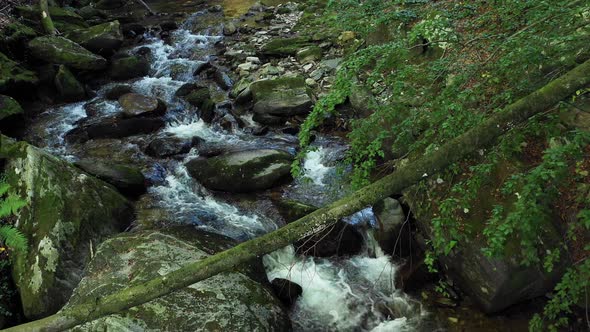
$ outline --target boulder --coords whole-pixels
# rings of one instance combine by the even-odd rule
[[[146,59],[135,56],[127,56],[129,57],[124,57],[113,59],[109,70],[109,74],[112,79],[117,80],[126,80],[144,76],[148,75],[151,68],[149,61]]]
[[[16,58],[21,59],[25,57],[26,43],[37,36],[35,30],[15,20],[8,23],[3,23],[3,27],[0,30],[0,52],[4,52]]]
[[[127,2],[126,0],[96,0],[98,1],[94,1],[94,7],[101,10],[111,10],[120,8],[124,6]]]
[[[98,319],[72,329],[72,331],[103,331],[115,328],[122,331],[290,331],[290,323],[288,315],[279,301],[272,292],[257,275],[252,267],[260,267],[260,262],[255,261],[247,266],[217,275],[123,312]],[[97,249],[95,257],[89,265],[85,275],[69,301],[68,306],[83,304],[174,271],[189,263],[196,262],[206,257],[236,245],[233,241],[219,235],[199,231],[190,225],[159,230],[149,230],[122,234],[105,242]]]
[[[223,27],[223,34],[226,36],[230,36],[236,33],[237,31],[237,29],[236,25],[232,22],[227,22]]]
[[[130,223],[133,213],[131,204],[111,186],[98,179],[87,175],[69,163],[23,142],[7,144],[9,139],[3,138],[0,156],[9,158],[5,170],[7,180],[15,194],[26,199],[27,205],[19,211],[16,224],[29,240],[29,249],[26,254],[17,256],[13,269],[13,277],[18,287],[25,316],[30,319],[37,319],[56,312],[65,304],[80,279],[91,252],[105,238],[124,230]]]
[[[67,65],[69,67],[82,70],[97,70],[104,69],[107,64],[106,59],[98,55],[94,54],[72,41],[63,37],[57,36],[41,36],[30,41],[28,45],[33,55],[39,59],[50,63]]]
[[[264,149],[259,150],[252,150],[230,153],[210,158],[199,158],[189,161],[186,165],[190,175],[196,179],[206,187],[212,189],[238,193],[241,192],[249,192],[271,188],[285,178],[290,177],[290,169],[293,158],[289,153],[280,150]]]
[[[271,283],[272,288],[276,295],[281,301],[285,306],[289,307],[293,305],[297,299],[303,293],[302,287],[298,284],[286,279],[280,278],[274,278]]]
[[[11,97],[3,95],[0,95],[0,120],[16,115],[22,114],[23,110],[19,103]]]
[[[117,100],[122,96],[126,94],[131,93],[133,90],[132,86],[124,84],[120,84],[112,87],[107,90],[104,95],[107,100]]]
[[[111,184],[124,194],[133,195],[139,195],[145,192],[146,188],[146,182],[142,173],[138,168],[128,165],[115,163],[108,161],[103,161],[96,159],[81,159],[74,164],[86,172],[104,181]]]
[[[66,33],[70,31],[88,27],[88,25],[83,18],[72,10],[65,9],[60,7],[50,6],[49,9],[49,13],[56,29],[62,33]],[[26,19],[26,23],[37,28],[38,31],[42,31],[39,16],[39,9],[38,5],[33,5],[29,6],[19,6],[15,7],[16,13]]]
[[[193,141],[180,138],[172,136],[168,137],[159,137],[152,140],[147,147],[145,152],[149,155],[158,158],[163,158],[172,156],[182,154],[188,153],[191,149],[193,145]]]
[[[215,115],[215,104],[211,98],[211,94],[208,88],[206,87],[193,84],[184,84],[176,93],[176,95],[182,97],[190,104],[197,107],[199,109],[199,113],[202,120],[207,123],[211,123]]]
[[[261,50],[261,54],[265,56],[276,57],[294,56],[303,48],[309,46],[313,44],[308,38],[302,37],[294,37],[290,38],[284,38],[274,39],[264,45]]]
[[[254,113],[259,114],[265,114],[273,116],[284,117],[306,114],[310,112],[313,104],[307,87],[305,81],[302,77],[282,77],[277,79],[267,80],[262,80],[254,82],[250,85],[254,102]]]
[[[303,48],[296,53],[296,56],[298,60],[302,63],[306,63],[320,60],[322,56],[322,50],[320,47],[316,46],[310,46]]]
[[[0,53],[0,93],[9,90],[17,90],[23,87],[30,87],[35,85],[40,81],[34,72],[21,67],[14,61],[10,59],[2,53]]]
[[[295,243],[294,243],[297,253],[304,255],[318,257],[345,256],[351,256],[359,254],[362,250],[364,242],[362,234],[353,226],[341,221],[339,221],[333,226],[318,233],[312,236],[307,237]]]
[[[135,93],[129,93],[122,96],[118,99],[119,103],[122,108],[124,116],[129,118],[133,117],[142,116],[159,116],[164,114],[166,110],[166,106],[163,101],[156,98],[150,97]]]
[[[107,56],[112,54],[120,47],[123,42],[123,37],[120,26],[119,21],[114,21],[101,24],[84,29],[74,30],[66,34],[65,37],[79,44],[92,52]]]
[[[229,76],[229,75],[219,69],[216,69],[213,75],[213,78],[216,83],[224,90],[228,90],[232,87],[234,83],[232,79]]]
[[[86,96],[85,90],[81,83],[80,83],[69,69],[65,65],[60,65],[55,77],[54,82],[56,88],[62,99],[66,101],[76,101],[83,100]]]
[[[70,131],[66,135],[66,140],[73,142],[85,142],[92,139],[113,138],[120,138],[143,134],[148,134],[157,131],[165,126],[165,122],[160,118],[142,117],[123,119],[115,117],[98,120],[100,121],[85,123],[78,127]]]

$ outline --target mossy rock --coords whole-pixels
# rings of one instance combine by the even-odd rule
[[[462,239],[448,256],[442,255],[438,258],[444,270],[460,289],[470,296],[485,313],[494,313],[520,302],[541,296],[551,291],[567,267],[569,261],[565,258],[555,264],[552,272],[547,272],[541,263],[526,266],[522,265],[523,258],[519,238],[508,238],[505,254],[498,257],[488,257],[483,250],[487,245],[481,233],[486,225],[492,210],[496,205],[502,206],[506,212],[511,211],[516,197],[502,198],[496,195],[505,179],[515,172],[523,171],[526,167],[516,159],[503,160],[496,164],[492,173],[488,176],[489,180],[478,190],[478,194],[468,211],[463,211],[455,218],[465,230],[466,239]],[[410,206],[416,220],[417,225],[423,235],[428,239],[433,237],[432,219],[435,217],[431,202],[440,202],[444,200],[449,191],[444,188],[451,188],[454,183],[437,186],[432,180],[429,186],[415,185],[404,192],[404,199]],[[546,248],[556,248],[562,241],[562,236],[550,220],[539,221],[539,243],[543,243]],[[429,178],[436,179],[438,175],[434,175]],[[544,253],[540,253],[542,262]],[[453,181],[460,181],[457,177]]]
[[[120,25],[118,21],[114,21],[97,25],[84,29],[74,30],[64,35],[69,39],[81,45],[87,49],[95,53],[105,55],[109,55],[115,52],[121,45],[124,39],[122,34]]]
[[[81,16],[70,10],[58,7],[49,6],[49,12],[56,29],[61,32],[64,33],[74,30],[88,27],[88,25]],[[37,30],[42,31],[39,16],[39,10],[38,6],[17,6],[15,9],[17,14],[26,19],[27,23]]]
[[[292,38],[286,38],[274,39],[269,42],[262,47],[261,51],[262,55],[267,56],[275,57],[294,56],[303,48],[309,46],[313,44],[309,38],[303,37],[294,37]]]
[[[77,161],[75,164],[84,171],[104,181],[111,184],[124,194],[133,195],[138,195],[146,191],[146,179],[139,168],[129,165],[89,158]]]
[[[56,312],[65,304],[81,277],[86,264],[90,258],[90,252],[104,239],[125,229],[133,216],[132,205],[111,186],[93,177],[87,175],[69,163],[23,142],[16,142],[2,139],[2,156],[11,156],[5,168],[7,181],[12,187],[13,192],[26,200],[27,205],[19,211],[16,223],[19,229],[29,239],[29,251],[25,254],[18,254],[13,269],[13,276],[18,288],[25,316],[30,319],[36,319]]]
[[[37,37],[37,33],[31,28],[17,21],[12,21],[0,29],[0,51],[22,58],[24,55],[26,47],[26,43],[33,38]]]
[[[125,57],[113,59],[109,70],[109,74],[112,79],[117,80],[126,80],[144,76],[148,75],[151,67],[149,61],[145,59],[139,57],[133,56],[128,56],[130,57]]]
[[[276,79],[256,81],[249,86],[252,92],[254,103],[254,112],[260,114],[268,114],[273,116],[286,117],[310,113],[313,104],[311,99],[309,90],[305,83],[304,77],[281,77]]]
[[[11,97],[3,95],[0,95],[0,120],[16,115],[22,114],[23,110],[19,103]]]
[[[285,178],[290,177],[290,169],[293,158],[289,153],[280,150],[262,149],[260,150],[250,150],[226,154],[210,158],[199,158],[189,161],[186,165],[191,176],[195,178],[205,186],[211,189],[238,193],[243,192],[249,192],[271,188]]]
[[[118,314],[107,316],[74,328],[71,331],[258,331],[290,331],[290,321],[283,307],[267,286],[258,281],[250,267],[222,273]],[[107,296],[116,292],[177,270],[184,265],[195,262],[237,244],[224,236],[199,231],[190,225],[159,230],[150,230],[132,233],[125,233],[106,241],[99,247],[82,280],[72,296],[66,308]],[[252,265],[260,265],[254,261]]]
[[[300,202],[295,200],[289,199],[282,199],[275,202],[275,204],[278,208],[280,214],[285,220],[285,222],[289,223],[299,219],[313,212],[318,209],[317,207]]]
[[[0,92],[16,89],[23,86],[29,86],[36,85],[39,81],[37,75],[32,71],[25,69],[21,67],[14,61],[10,59],[2,53],[0,53]]]
[[[67,65],[69,67],[82,70],[97,70],[104,69],[107,64],[106,59],[98,55],[92,53],[76,43],[63,37],[55,36],[38,37],[29,42],[29,48],[34,56],[39,59],[50,63]]]
[[[296,53],[296,56],[299,61],[303,63],[304,63],[321,60],[322,56],[322,50],[320,47],[316,46],[310,46],[303,48]]]
[[[65,65],[60,65],[54,81],[56,87],[60,95],[64,100],[69,101],[77,101],[85,99],[85,90],[81,83],[80,83],[69,69]]]

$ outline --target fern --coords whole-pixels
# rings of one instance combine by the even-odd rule
[[[7,246],[20,253],[26,253],[28,246],[28,241],[25,235],[13,226],[9,225],[2,225],[0,228],[0,242],[2,242]]]

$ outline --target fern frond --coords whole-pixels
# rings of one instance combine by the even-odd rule
[[[11,215],[17,214],[18,210],[26,205],[26,201],[25,201],[16,195],[11,193],[4,199],[0,203],[0,219]]]
[[[10,225],[4,225],[0,227],[0,240],[7,246],[20,253],[26,253],[28,246],[28,240],[24,234],[14,227]]]

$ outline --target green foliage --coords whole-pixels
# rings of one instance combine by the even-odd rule
[[[0,225],[0,243],[18,252],[26,252],[28,245],[27,237],[14,227],[6,224],[4,225]],[[26,205],[26,202],[19,197],[12,193],[8,193],[10,186],[3,181],[0,181],[0,197],[4,196],[0,202],[0,218],[4,218],[13,215],[18,212],[18,210]]]

